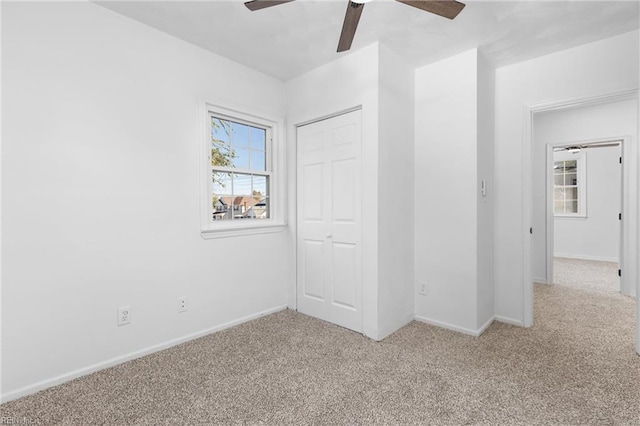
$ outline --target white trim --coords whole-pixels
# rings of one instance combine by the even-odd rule
[[[523,296],[522,302],[523,310],[523,327],[529,327],[533,326],[533,308],[532,251],[533,239],[531,229],[533,229],[533,169],[532,165],[533,159],[533,118],[534,110],[530,107],[524,106],[523,131],[522,145],[523,157],[523,166],[522,164],[523,176],[523,244],[522,270]],[[538,232],[538,230],[533,230],[533,232]]]
[[[286,305],[269,309],[234,320],[203,330],[193,333],[136,351],[101,362],[48,379],[24,387],[0,396],[0,402],[6,402],[20,398],[37,392],[104,369],[154,353],[189,341],[256,319],[260,317],[270,315],[287,309]]]
[[[618,263],[620,259],[616,258],[613,258],[593,256],[578,255],[570,254],[564,254],[554,253],[553,257],[558,258],[562,258],[582,260],[599,261],[609,262],[613,262]]]
[[[523,323],[522,321],[510,318],[497,315],[494,316],[495,321],[503,323],[520,327],[523,327]]]
[[[223,238],[247,235],[254,235],[270,233],[276,233],[284,231],[286,228],[286,223],[281,223],[265,220],[258,223],[251,223],[246,225],[224,226],[227,223],[221,225],[218,229],[207,229],[201,230],[201,237],[206,240],[211,239]]]
[[[420,322],[431,325],[446,329],[468,335],[475,337],[479,337],[494,321],[495,317],[491,317],[488,321],[479,328],[475,330],[455,325],[445,322],[428,318],[420,315],[415,315],[413,320]]]
[[[546,278],[534,277],[532,279],[534,283],[547,284],[548,284],[548,280]]]
[[[362,105],[358,105],[353,107],[352,107],[336,112],[321,116],[321,117],[310,119],[302,122],[295,125],[296,128],[304,126],[332,118],[350,113],[355,111],[362,110]]]
[[[573,108],[579,108],[604,104],[610,102],[616,102],[636,99],[638,95],[638,88],[633,88],[614,92],[609,92],[602,94],[595,94],[591,96],[566,98],[565,99],[545,101],[529,105],[528,109],[537,112],[559,110],[565,110]]]

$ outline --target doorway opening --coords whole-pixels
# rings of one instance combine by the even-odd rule
[[[546,283],[566,286],[584,290],[608,293],[616,293],[621,291],[620,280],[622,245],[622,148],[623,140],[613,138],[604,140],[562,144],[547,144],[546,209],[547,218],[546,249]]]
[[[524,160],[524,217],[523,271],[523,325],[528,328],[534,325],[534,282],[553,283],[553,250],[547,250],[547,246],[555,245],[553,231],[554,217],[548,214],[547,205],[553,206],[553,199],[548,200],[553,191],[546,191],[546,184],[552,181],[553,177],[547,166],[553,163],[553,148],[579,144],[611,143],[619,141],[621,153],[617,159],[622,162],[621,172],[622,192],[620,225],[620,248],[618,252],[620,275],[619,279],[620,293],[634,297],[640,293],[640,282],[636,279],[640,260],[638,246],[639,231],[638,214],[638,169],[640,153],[638,142],[638,124],[640,120],[637,89],[578,99],[570,99],[532,105],[525,107]],[[565,120],[572,117],[571,125],[553,133],[546,141],[541,142],[542,130],[539,119],[556,113]],[[640,355],[640,306],[635,300],[624,297],[627,302],[631,301],[637,313],[635,322],[636,350]],[[536,295],[543,288],[563,288],[567,287],[536,286]],[[603,110],[619,108],[618,112],[605,114]],[[605,148],[585,148],[583,152],[587,153]],[[573,206],[574,198],[562,199]],[[591,116],[580,114],[586,110],[591,110]]]

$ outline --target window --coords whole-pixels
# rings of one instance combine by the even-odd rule
[[[585,155],[584,150],[576,153],[568,152],[554,155],[553,181],[554,183],[553,195],[554,205],[554,215],[568,217],[586,217],[586,202],[585,179]]]
[[[205,158],[205,182],[202,235],[206,238],[239,234],[279,231],[285,225],[277,219],[278,203],[274,201],[278,191],[275,166],[278,162],[276,156],[275,135],[278,122],[257,117],[223,108],[207,105],[206,117]]]
[[[234,121],[212,114],[210,118],[211,140],[212,200],[212,220],[258,220],[270,218],[269,201],[271,169],[267,151],[268,144],[271,140],[271,129],[260,126]]]

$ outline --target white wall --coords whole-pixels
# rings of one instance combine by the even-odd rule
[[[378,269],[372,265],[378,265],[378,185],[369,183],[378,181],[379,85],[379,47],[377,43],[341,57],[335,61],[290,80],[286,85],[288,134],[288,170],[296,170],[296,159],[295,146],[296,140],[295,125],[350,109],[362,105],[362,200],[362,228],[363,330],[364,334],[376,340],[379,336],[378,311]],[[289,203],[290,242],[295,242],[295,203]],[[288,289],[288,302],[290,307],[295,307],[295,279]],[[296,194],[296,177],[294,172],[289,175],[288,194]],[[295,252],[293,247],[290,252],[291,260],[295,262]]]
[[[416,69],[415,77],[416,94],[415,103],[415,278],[418,290],[423,282],[428,288],[428,295],[416,294],[416,314],[420,319],[464,331],[477,330],[477,286],[478,260],[477,256],[478,164],[478,128],[477,124],[478,94],[478,51],[474,49],[434,64]]]
[[[199,232],[199,95],[205,93],[281,117],[285,112],[284,85],[273,79],[89,3],[2,3],[3,202],[2,315],[2,397],[12,398],[143,351],[221,325],[285,306],[288,265],[283,254],[291,251],[285,233],[203,241]],[[116,308],[123,305],[132,305],[132,325],[116,327]],[[189,312],[177,314],[177,297],[189,296]]]
[[[414,69],[406,64],[384,45],[380,45],[379,72],[379,172],[378,176],[379,200],[378,216],[379,250],[378,272],[379,276],[379,337],[383,338],[413,320],[415,295],[414,284],[414,163]]]
[[[525,107],[541,103],[565,99],[581,98],[639,88],[638,49],[638,31],[636,31],[499,69],[496,74],[495,217],[495,313],[516,323],[524,323],[524,282],[530,278],[525,276],[523,242],[530,223],[529,201],[523,199],[523,183],[525,179],[523,141],[525,126]],[[629,243],[637,247],[637,218],[630,218]],[[637,162],[637,143],[630,148],[630,158]],[[628,275],[635,277],[635,265],[629,265]],[[637,185],[637,177],[633,176],[632,182]],[[629,190],[637,192],[637,186]],[[536,233],[544,232],[536,229]]]
[[[478,238],[477,243],[478,269],[477,273],[478,279],[477,297],[478,301],[477,327],[481,327],[494,317],[494,290],[493,285],[494,275],[493,266],[494,246],[493,242],[494,236],[493,218],[494,188],[493,174],[494,170],[494,131],[495,119],[494,115],[495,107],[495,70],[481,52],[478,52],[478,80],[477,113],[478,117],[477,154],[477,201],[477,230]],[[481,187],[483,179],[485,183],[485,196],[482,195]]]
[[[601,260],[617,261],[620,249],[619,244],[620,240],[618,215],[621,211],[621,166],[618,159],[622,155],[620,147],[588,149],[584,151],[586,158],[587,218],[556,218],[554,222],[555,255]],[[534,167],[533,171],[534,209],[534,228],[543,229],[546,221],[545,202],[546,144],[571,143],[601,139],[607,140],[613,137],[631,136],[632,143],[637,140],[637,105],[635,100],[624,101],[573,109],[547,112],[536,114],[534,118]],[[533,273],[534,277],[545,277],[546,269],[545,244],[546,240],[544,232],[534,233],[534,256]]]

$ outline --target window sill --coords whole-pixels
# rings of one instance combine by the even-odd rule
[[[213,239],[249,235],[253,235],[282,232],[286,227],[286,223],[278,222],[272,222],[265,224],[244,224],[238,225],[234,224],[230,225],[224,224],[216,225],[215,227],[207,228],[201,230],[201,237],[204,239]]]

